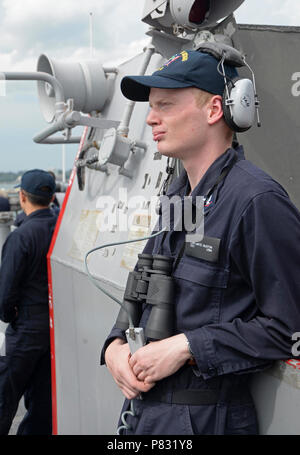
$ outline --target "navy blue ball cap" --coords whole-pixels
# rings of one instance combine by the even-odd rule
[[[51,174],[46,171],[38,169],[34,169],[26,172],[22,175],[21,181],[19,187],[29,193],[33,195],[44,197],[52,197],[55,192],[56,186],[55,180]]]
[[[224,78],[218,71],[219,60],[211,55],[200,51],[185,50],[173,56],[160,68],[151,75],[143,76],[127,76],[122,79],[121,84],[121,90],[124,96],[129,99],[135,101],[148,101],[151,88],[173,89],[191,87],[195,87],[210,93],[222,96],[225,87]],[[238,77],[238,73],[235,67],[224,64],[224,67],[226,76],[231,79]]]

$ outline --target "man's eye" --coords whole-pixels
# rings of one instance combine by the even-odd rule
[[[160,109],[164,110],[170,107],[171,105],[171,103],[165,102],[166,103],[161,103],[160,108]]]

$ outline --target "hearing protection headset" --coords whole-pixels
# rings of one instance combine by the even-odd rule
[[[210,42],[201,45],[197,50],[208,53],[212,55],[220,61],[217,68],[219,73],[223,76],[225,87],[222,98],[223,113],[225,121],[230,128],[236,132],[244,132],[251,128],[254,122],[256,111],[257,121],[257,126],[261,126],[259,115],[259,103],[256,91],[255,78],[254,73],[246,61],[244,56],[237,50],[232,47],[222,43],[214,43]],[[224,63],[237,67],[247,66],[251,74],[251,79],[239,77],[232,79],[227,76],[225,70]]]

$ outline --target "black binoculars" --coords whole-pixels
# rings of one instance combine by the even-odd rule
[[[143,254],[139,254],[137,266],[135,271],[129,273],[123,300],[123,306],[127,309],[121,308],[116,321],[116,327],[126,331],[129,326],[128,313],[130,314],[134,327],[138,327],[140,322],[144,303],[153,305],[145,330],[145,334],[148,339],[158,340],[172,336],[174,333],[174,283],[171,275],[173,262],[173,258],[162,255]]]

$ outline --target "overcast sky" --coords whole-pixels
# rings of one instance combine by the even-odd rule
[[[118,64],[142,51],[149,38],[145,36],[148,26],[140,21],[145,0],[51,0],[0,0],[0,71],[35,71],[38,57],[44,53],[53,58],[77,61],[88,58],[90,54],[90,37],[89,30],[90,12],[93,13],[94,56],[106,64]],[[0,96],[1,163],[0,171],[15,171],[37,167],[46,169],[61,168],[61,146],[38,145],[33,142],[32,137],[48,126],[40,113],[35,82],[6,82],[6,96]],[[300,26],[300,0],[245,0],[244,4],[235,13],[237,23],[285,25]],[[72,167],[78,145],[66,145],[67,161],[67,169]]]

